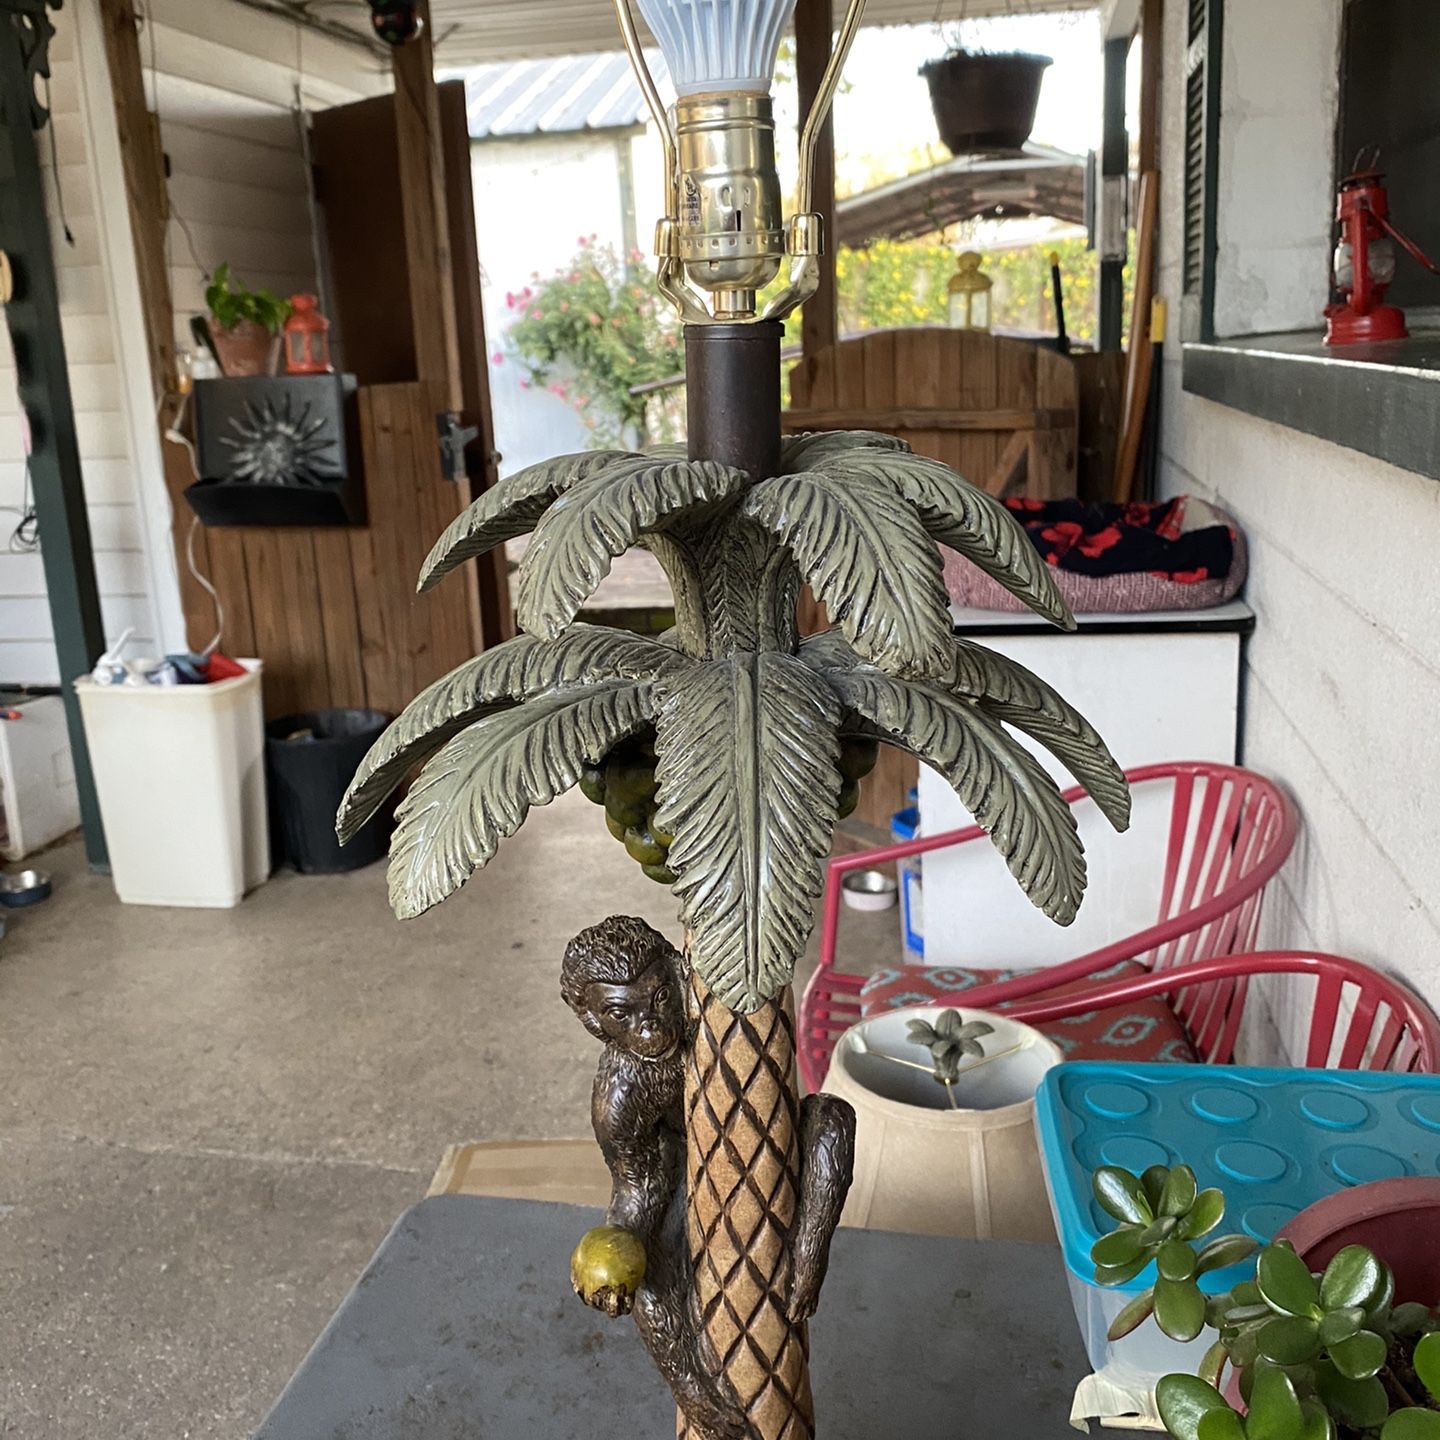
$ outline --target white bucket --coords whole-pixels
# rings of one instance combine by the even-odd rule
[[[947,1007],[931,1006],[893,1010],[859,1023],[839,1039],[823,1089],[850,1102],[857,1112],[857,1148],[854,1180],[844,1214],[844,1223],[917,1233],[1054,1242],[1055,1234],[1034,1128],[1034,1095],[1046,1072],[1063,1059],[1057,1046],[1039,1032],[1001,1014],[963,1010],[962,1020],[982,1019],[995,1029],[983,1042],[989,1060],[964,1060],[952,1108],[945,1087],[924,1071],[895,1063],[891,1056],[926,1065],[929,1052],[907,1039],[907,1021],[921,1018],[933,1024]]]
[[[125,904],[230,908],[269,875],[269,856],[260,660],[242,660],[248,674],[204,686],[101,686],[86,678],[76,682],[116,893]]]

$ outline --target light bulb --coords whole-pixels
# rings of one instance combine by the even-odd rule
[[[781,36],[794,11],[796,0],[638,0],[639,8],[661,49],[679,97],[714,92],[739,92],[769,94]]]

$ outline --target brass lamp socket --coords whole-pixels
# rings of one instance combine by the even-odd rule
[[[770,96],[738,93],[679,97],[675,107],[681,210],[671,243],[692,284],[716,296],[716,313],[739,317],[754,313],[754,295],[777,275],[787,248],[775,154],[775,126]]]

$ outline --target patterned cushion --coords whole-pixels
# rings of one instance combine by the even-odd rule
[[[1057,1044],[1067,1059],[1122,1060],[1137,1062],[1193,1062],[1198,1058],[1179,1020],[1161,996],[1126,1003],[1123,1007],[1086,1013],[1037,1026]],[[1007,980],[1022,972],[908,965],[876,971],[866,982],[861,993],[862,1014],[868,1017],[885,1010],[924,1005],[964,1005],[966,990]],[[1062,995],[1104,980],[1147,973],[1133,961],[1123,961],[1090,977],[1041,992],[1046,998]],[[1025,999],[1040,999],[1040,993]]]

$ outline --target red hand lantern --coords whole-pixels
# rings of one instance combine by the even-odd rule
[[[292,312],[284,326],[286,370],[290,374],[323,374],[332,372],[328,340],[329,322],[319,310],[317,296],[310,294],[298,294],[290,297]]]
[[[1405,338],[1409,334],[1400,308],[1382,303],[1385,291],[1394,278],[1396,259],[1394,244],[1397,240],[1422,266],[1439,275],[1436,265],[1388,219],[1388,197],[1381,173],[1373,169],[1360,169],[1343,179],[1338,193],[1337,216],[1341,232],[1332,263],[1335,288],[1346,293],[1346,301],[1326,306],[1326,344],[1344,345]]]

